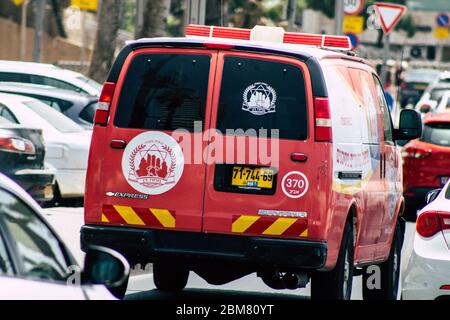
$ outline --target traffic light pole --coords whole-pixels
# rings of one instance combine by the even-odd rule
[[[390,48],[390,34],[386,34],[388,35],[384,35],[384,39],[383,56],[382,75],[382,79],[383,85],[386,85],[387,79],[386,80],[388,70],[387,61],[389,56]]]
[[[35,34],[34,38],[33,59],[34,62],[41,62],[42,52],[42,41],[44,28],[45,8],[46,0],[35,0],[36,11],[35,16]]]
[[[340,35],[342,34],[342,30],[344,11],[344,0],[335,0],[335,33],[336,35]]]

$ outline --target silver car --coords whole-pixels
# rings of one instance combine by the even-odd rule
[[[47,145],[46,162],[57,169],[56,176],[56,185],[55,196],[63,198],[78,198],[84,196],[86,171],[92,131],[84,129],[67,117],[43,103],[33,98],[15,95],[0,93],[0,102],[3,106],[3,117],[9,114],[8,118],[17,123],[35,127],[42,129],[44,138]]]
[[[27,62],[0,60],[0,82],[16,82],[40,84],[87,94],[99,97],[101,89],[101,85],[95,81],[86,77],[80,73],[60,68],[50,64],[46,64]]]
[[[39,206],[29,195],[14,182],[0,173],[0,288],[0,300],[11,299],[42,299],[75,300],[98,299],[114,299],[113,293],[116,297],[122,297],[124,292],[123,287],[129,278],[130,267],[125,258],[113,250],[101,247],[92,247],[86,254],[84,268],[80,268],[70,252],[55,231],[51,227],[43,215]]]

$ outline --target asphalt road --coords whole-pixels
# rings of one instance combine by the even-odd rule
[[[221,286],[215,286],[211,285],[191,271],[188,283],[187,288],[180,293],[163,293],[156,290],[152,280],[151,265],[147,265],[145,270],[133,270],[131,276],[127,292],[126,299],[136,299],[153,300],[157,299],[192,300],[206,300],[211,299],[218,300],[235,299],[250,300],[252,299],[278,301],[276,300],[302,300],[309,299],[310,292],[309,285],[305,288],[293,290],[274,290],[268,287],[254,274],[242,278]],[[79,264],[83,265],[84,253],[80,250],[79,239],[79,232],[80,228],[83,224],[83,208],[51,208],[44,210],[49,221],[65,242],[74,255]],[[412,237],[414,230],[414,224],[407,222],[405,240],[402,252],[402,271],[409,255],[412,247]],[[352,299],[357,300],[362,299],[361,276],[354,277]]]

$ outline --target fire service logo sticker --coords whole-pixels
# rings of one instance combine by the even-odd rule
[[[257,82],[245,88],[243,95],[243,99],[242,110],[247,111],[255,115],[264,115],[268,113],[273,113],[275,112],[277,96],[276,91],[272,87],[267,84],[263,82]]]
[[[166,192],[175,186],[181,177],[184,169],[184,158],[182,150],[178,143],[170,136],[161,132],[145,132],[132,139],[125,149],[122,158],[122,172],[129,185],[139,192],[150,195],[157,195]]]

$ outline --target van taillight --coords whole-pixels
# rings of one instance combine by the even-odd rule
[[[446,212],[436,211],[427,211],[418,216],[416,224],[416,229],[419,235],[426,238],[434,236],[438,232],[450,229],[450,213]]]
[[[323,142],[332,142],[332,129],[331,116],[329,102],[328,98],[322,97],[315,97],[314,100],[315,124],[315,140]]]
[[[109,82],[105,82],[102,89],[98,104],[98,107],[95,114],[94,120],[94,124],[97,125],[101,125],[106,126],[108,119],[110,106],[113,96],[115,87],[115,83]]]

